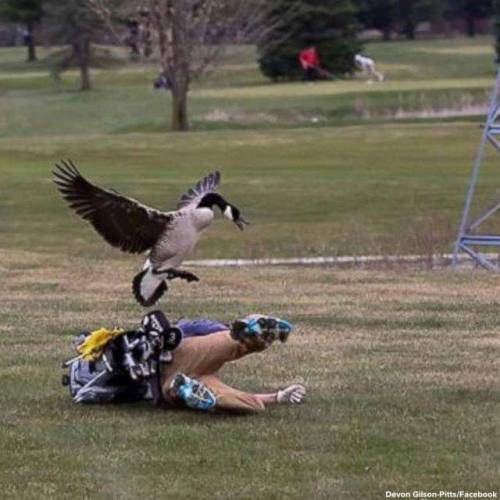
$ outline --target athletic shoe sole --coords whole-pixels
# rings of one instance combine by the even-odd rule
[[[187,383],[188,383],[188,379],[184,374],[180,373],[178,373],[173,378],[170,386],[173,390],[177,396],[180,396],[180,390],[183,385]]]
[[[187,407],[197,410],[208,411],[215,407],[217,400],[215,394],[205,385],[195,379],[191,379],[182,373],[178,373],[174,377],[171,383],[171,388],[179,399],[183,401]]]
[[[232,337],[236,340],[241,340],[245,338],[262,336],[267,338],[271,338],[273,341],[278,339],[285,343],[294,327],[288,322],[278,318],[263,316],[259,316],[243,320],[237,320],[233,323],[231,331]]]

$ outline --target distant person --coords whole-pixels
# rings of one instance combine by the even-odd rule
[[[320,61],[319,56],[317,50],[314,46],[309,46],[299,52],[299,61],[303,70],[304,78],[305,81],[313,81],[319,79],[320,75]]]
[[[368,77],[368,83],[373,83],[373,76],[380,82],[384,81],[384,76],[380,73],[376,71],[375,63],[373,59],[367,57],[360,54],[356,54],[354,59],[356,67],[360,69],[364,76]]]
[[[23,41],[25,46],[30,46],[33,42],[33,36],[28,30],[24,30],[23,35]]]
[[[137,20],[133,19],[130,19],[126,21],[129,32],[128,35],[125,37],[124,42],[130,49],[130,54],[132,58],[136,58],[140,56],[139,41],[139,24]]]
[[[16,32],[17,30],[17,35],[22,39],[22,43],[26,46],[29,46],[32,40],[32,36],[29,31],[25,28],[17,27]]]
[[[167,90],[171,88],[171,82],[168,76],[165,72],[162,71],[154,82],[154,88],[157,89],[167,89]]]

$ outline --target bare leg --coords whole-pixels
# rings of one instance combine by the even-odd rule
[[[191,379],[195,379],[203,384],[213,393],[216,409],[240,412],[258,412],[263,410],[267,404],[289,402],[296,403],[301,402],[306,390],[302,385],[295,385],[273,393],[261,394],[250,394],[225,385],[216,375],[225,363],[242,357],[252,352],[264,350],[277,338],[284,342],[293,327],[284,320],[256,315],[234,323],[232,331],[223,331],[203,337],[186,338],[175,351],[172,364],[163,367],[162,378],[162,388],[165,399],[174,406],[185,401],[190,407],[200,409],[209,409],[205,404],[208,400],[201,391],[198,400],[189,399],[187,391],[196,386]]]
[[[180,372],[192,378],[198,378],[202,376],[217,373],[225,363],[238,359],[254,351],[250,347],[232,339],[229,331],[225,331],[211,334],[203,337],[195,337],[184,339],[179,346],[173,353],[173,362],[164,367],[162,375],[163,380],[162,385],[164,393],[168,392],[172,378],[176,373]]]

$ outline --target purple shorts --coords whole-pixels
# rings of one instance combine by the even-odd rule
[[[227,325],[210,319],[203,318],[197,320],[181,319],[175,326],[179,327],[183,332],[185,338],[201,336],[205,336],[216,332],[228,330],[231,328]]]

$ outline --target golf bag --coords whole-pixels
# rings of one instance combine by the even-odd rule
[[[161,392],[160,378],[161,364],[172,361],[172,352],[181,342],[183,335],[181,328],[171,326],[165,315],[160,310],[145,315],[138,329],[129,331],[119,329],[109,330],[103,328],[90,332],[83,332],[75,338],[75,346],[80,355],[63,363],[63,368],[69,368],[69,373],[63,375],[62,384],[68,386],[73,400],[78,403],[94,404],[127,402],[150,398],[159,406],[163,400]]]

